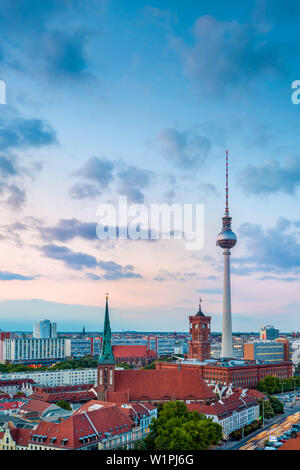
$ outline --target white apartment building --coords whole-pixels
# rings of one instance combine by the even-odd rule
[[[49,361],[53,360],[64,359],[71,356],[71,339],[55,338],[4,338],[0,349],[1,353],[0,362],[5,363],[6,361],[16,363],[44,361]]]
[[[222,426],[223,437],[227,436],[232,432],[245,426],[251,423],[259,418],[259,404],[257,400],[247,394],[247,390],[243,390],[242,392],[232,392],[230,387],[229,393],[223,399],[223,397],[217,402],[215,402],[210,405],[188,404],[189,411],[194,409],[201,413],[205,414],[206,416]]]
[[[97,368],[87,368],[85,369],[67,369],[63,370],[43,371],[18,372],[6,373],[0,373],[0,380],[28,379],[32,379],[36,383],[43,385],[50,386],[71,385],[75,385],[84,384],[88,383],[97,385]]]
[[[298,365],[300,361],[300,339],[295,339],[297,340],[293,340],[290,345],[291,351],[291,355],[292,361],[294,365]]]

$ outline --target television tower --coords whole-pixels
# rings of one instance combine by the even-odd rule
[[[230,249],[236,245],[237,237],[231,229],[231,218],[229,214],[228,199],[228,151],[226,151],[226,181],[225,196],[226,200],[225,205],[225,214],[222,220],[222,230],[218,235],[216,244],[222,248],[223,248],[224,262],[223,289],[223,304],[222,327],[222,346],[221,357],[225,358],[229,358],[233,356],[232,343],[232,329],[231,306],[231,296],[230,273]]]

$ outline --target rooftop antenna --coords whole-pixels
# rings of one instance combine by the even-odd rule
[[[228,198],[228,192],[229,188],[228,187],[228,150],[226,150],[226,185],[225,192],[226,196],[225,197],[226,201],[225,208],[225,216],[229,216]]]

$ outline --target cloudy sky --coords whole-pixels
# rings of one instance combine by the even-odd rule
[[[293,0],[228,1],[159,0],[2,0],[0,4],[0,79],[6,82],[6,104],[0,104],[0,206],[1,210],[0,329],[32,329],[33,321],[48,318],[58,323],[58,330],[102,329],[105,292],[110,292],[112,330],[122,329],[183,331],[188,329],[187,315],[196,313],[199,296],[203,298],[203,310],[212,317],[212,331],[221,331],[223,253],[215,244],[224,211],[225,151],[230,150],[230,210],[238,242],[232,253],[232,306],[234,331],[258,331],[260,324],[273,324],[282,331],[299,330],[300,228],[299,199],[300,173],[300,106],[291,103],[292,82],[300,78],[299,43],[300,6]],[[116,204],[120,195],[127,197],[130,204],[204,204],[204,245],[202,250],[186,251],[184,240],[98,240],[96,233],[99,204]]]

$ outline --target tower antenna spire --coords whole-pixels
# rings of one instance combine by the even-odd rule
[[[225,197],[225,216],[229,216],[228,198],[228,193],[229,189],[228,184],[228,150],[226,150],[226,180]]]

